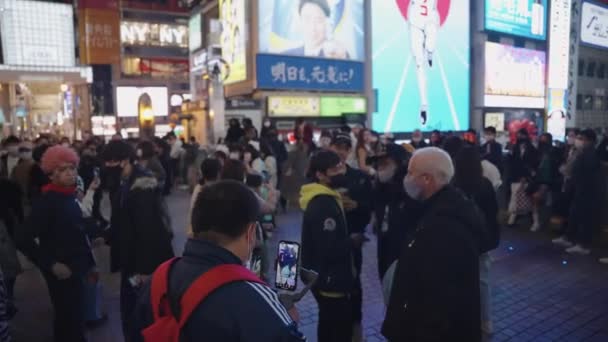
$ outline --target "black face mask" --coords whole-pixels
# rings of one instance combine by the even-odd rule
[[[345,174],[339,174],[330,177],[330,187],[334,189],[344,188],[348,186],[348,179]]]
[[[103,188],[112,193],[116,191],[120,188],[123,169],[119,166],[115,166],[113,167],[105,167],[103,175]]]

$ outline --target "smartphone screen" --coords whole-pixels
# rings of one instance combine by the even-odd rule
[[[278,250],[276,266],[275,287],[282,290],[295,291],[297,287],[297,281],[299,262],[300,245],[298,243],[289,241],[280,241],[278,245]]]

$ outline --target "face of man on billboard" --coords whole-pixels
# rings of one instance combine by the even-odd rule
[[[323,9],[318,5],[309,1],[301,7],[300,14],[304,43],[306,49],[311,49],[320,48],[327,38],[327,29],[328,19]]]

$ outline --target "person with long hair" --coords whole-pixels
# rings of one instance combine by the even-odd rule
[[[356,152],[359,169],[372,177],[376,174],[376,170],[372,166],[367,163],[368,158],[373,157],[375,153],[372,147],[373,139],[372,132],[368,129],[361,129],[357,138]]]
[[[454,161],[455,174],[452,184],[458,188],[477,205],[485,220],[486,235],[482,241],[479,270],[480,270],[481,310],[481,325],[482,330],[488,334],[493,334],[493,325],[491,315],[492,311],[491,302],[491,287],[489,274],[491,267],[491,258],[488,252],[498,247],[500,238],[499,224],[497,220],[498,210],[498,206],[496,194],[492,184],[488,179],[483,176],[480,153],[478,148],[472,146],[463,148],[455,154]]]

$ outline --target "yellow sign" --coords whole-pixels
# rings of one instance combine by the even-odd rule
[[[220,18],[222,25],[221,41],[222,51],[222,57],[230,67],[230,73],[224,84],[231,84],[247,80],[247,48],[246,43],[248,39],[247,35],[246,18],[246,0],[219,0],[220,12]]]
[[[485,116],[485,123],[484,127],[493,127],[495,128],[497,132],[503,132],[505,128],[505,117],[504,113],[486,113]]]
[[[303,97],[281,96],[270,96],[268,99],[268,115],[277,117],[282,116],[294,117],[309,116],[320,116],[320,97]]]

